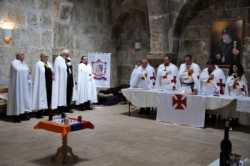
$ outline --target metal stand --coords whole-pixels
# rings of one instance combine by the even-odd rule
[[[52,157],[52,161],[54,161],[60,163],[65,163],[71,159],[73,159],[73,161],[74,161],[78,160],[78,156],[76,156],[73,152],[71,147],[69,145],[68,147],[67,140],[67,135],[63,136],[62,137],[62,146],[57,149],[57,153]]]

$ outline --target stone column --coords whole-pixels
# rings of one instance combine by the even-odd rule
[[[147,57],[152,61],[159,61],[159,59],[162,59],[162,53],[167,53],[169,54],[176,60],[179,45],[178,44],[179,40],[174,35],[174,28],[176,19],[178,15],[179,11],[186,1],[184,0],[147,0],[149,17],[150,35],[150,53]]]
[[[149,20],[150,32],[150,53],[148,56],[149,59],[153,59],[157,58],[157,59],[161,58],[161,55],[162,53],[167,51],[168,49],[168,43],[166,37],[167,37],[166,32],[167,34],[168,24],[168,14],[165,10],[166,6],[167,6],[168,0],[157,0],[151,1],[153,0],[149,0],[147,1],[148,7]]]

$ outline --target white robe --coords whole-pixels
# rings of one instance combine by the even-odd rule
[[[86,65],[84,63],[80,63],[78,66],[78,73],[77,90],[76,103],[77,105],[82,104],[88,101],[90,101],[93,103],[97,103],[97,93],[95,81],[93,77],[92,70],[92,68],[90,64]]]
[[[191,64],[189,69],[188,68],[186,64],[185,63],[181,64],[181,65],[179,69],[179,80],[181,84],[181,89],[185,90],[186,92],[190,92],[192,91],[189,85],[188,87],[186,84],[193,83],[194,83],[194,89],[200,90],[199,89],[199,80],[200,68],[198,64],[194,63]],[[188,74],[188,70],[193,70],[191,75]]]
[[[136,74],[136,70],[141,66],[138,66],[136,65],[133,70],[130,77],[130,81],[129,84],[131,88],[132,86],[134,78],[135,80]]]
[[[146,65],[148,66],[144,69],[141,65],[137,70],[136,68],[135,73],[133,79],[132,77],[131,83],[131,87],[134,88],[151,89],[154,87],[155,79],[155,72],[154,68],[150,65]]]
[[[35,73],[33,89],[33,101],[32,106],[33,110],[39,110],[48,109],[47,96],[46,86],[45,69],[45,63],[41,61],[38,61],[35,66]],[[49,63],[47,63],[48,65],[51,69],[52,71],[52,65]]]
[[[158,89],[171,90],[175,87],[175,89],[178,89],[180,86],[180,84],[178,80],[178,68],[173,64],[171,63],[167,66],[166,66],[163,64],[160,65],[157,70],[156,85],[154,86]]]
[[[248,96],[248,88],[247,81],[245,77],[245,75],[241,75],[243,76],[239,79],[237,79],[232,75],[227,78],[226,87],[226,94],[230,96],[237,97],[244,96]],[[247,113],[239,112],[235,112],[234,110],[230,112],[229,116],[233,118],[237,118],[239,119],[239,123],[245,125],[250,125],[250,115]]]
[[[225,75],[223,71],[217,66],[215,66],[215,68],[213,72],[212,72],[209,77],[208,68],[206,68],[201,72],[200,77],[200,94],[203,95],[210,95],[219,94],[221,90],[223,90],[225,94],[225,85],[224,87],[217,85],[221,83],[225,84]],[[211,79],[209,81],[209,78],[211,75]]]
[[[67,67],[65,61],[65,59],[61,56],[57,56],[54,63],[54,78],[52,88],[52,109],[55,109],[59,107],[60,106],[66,106],[67,104],[66,100],[67,90]]]
[[[243,76],[241,78],[237,80],[237,79],[233,77],[235,76],[229,76],[227,79],[226,85],[226,89],[227,95],[232,96],[248,96],[248,88],[247,81],[245,77],[245,75],[241,75]],[[236,86],[235,84],[236,82]]]
[[[26,63],[22,62],[16,59],[11,62],[10,75],[10,77],[8,97],[8,106],[7,115],[9,116],[14,115],[18,115],[22,114],[26,112],[31,112],[32,98],[32,84],[31,77],[28,65]]]

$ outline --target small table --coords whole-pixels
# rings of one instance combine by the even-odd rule
[[[34,127],[34,129],[42,129],[53,132],[58,133],[60,133],[62,136],[62,146],[57,149],[57,153],[52,157],[52,161],[58,162],[61,163],[66,163],[71,157],[74,161],[78,159],[78,155],[77,157],[73,152],[72,148],[68,145],[68,133],[70,132],[77,131],[85,129],[94,129],[94,125],[89,121],[85,121],[85,120],[78,121],[77,118],[69,118],[69,122],[68,124],[64,124],[64,119],[60,119],[62,118],[51,121],[45,120],[43,120],[39,121]]]

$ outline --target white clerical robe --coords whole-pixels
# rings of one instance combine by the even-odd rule
[[[32,106],[33,110],[39,110],[48,109],[47,96],[46,86],[45,69],[45,63],[41,61],[38,61],[35,66],[35,74],[34,78],[33,93],[33,101]],[[48,62],[47,64],[52,71],[52,65]]]
[[[151,89],[154,87],[155,79],[155,72],[154,68],[150,65],[147,65],[146,69],[145,67],[144,69],[141,65],[137,70],[136,68],[134,76],[131,81],[132,88],[136,88]]]
[[[77,105],[82,104],[88,101],[92,101],[90,102],[95,103],[97,102],[97,93],[96,86],[94,78],[92,74],[92,68],[90,64],[88,64],[80,63],[78,66],[78,73],[77,90],[76,103]]]
[[[242,74],[241,78],[237,78],[232,75],[227,78],[226,87],[226,94],[230,96],[237,97],[244,96],[248,96],[248,88],[247,81],[244,74],[243,76]],[[239,123],[245,125],[249,125],[250,123],[250,115],[247,113],[239,112],[235,112],[234,110],[232,111],[231,111],[229,116],[233,118],[237,118],[239,119]],[[228,116],[223,116],[226,117]]]
[[[163,64],[160,65],[157,70],[156,83],[155,87],[159,89],[169,90],[178,89],[180,86],[178,79],[178,68],[173,64],[171,63],[167,66],[166,66]]]
[[[226,91],[227,95],[232,96],[248,96],[248,88],[247,81],[244,74],[243,76],[242,74],[241,78],[236,78],[232,75],[227,78],[226,87]]]
[[[67,67],[65,61],[65,59],[61,56],[57,56],[54,63],[54,78],[52,86],[52,109],[55,109],[59,107],[60,106],[65,106],[67,105],[66,101],[67,89]]]
[[[200,68],[198,64],[194,63],[193,63],[189,66],[188,66],[184,63],[183,65],[182,63],[179,69],[179,80],[181,84],[181,88],[187,92],[191,92],[192,90],[190,86],[190,84],[193,84],[193,88],[199,90],[199,80]]]
[[[8,97],[8,106],[7,115],[9,116],[14,115],[18,115],[22,114],[26,112],[31,112],[32,98],[32,85],[31,77],[28,65],[26,63],[22,62],[16,59],[11,62],[10,75],[10,77]]]
[[[223,95],[225,92],[225,76],[223,71],[217,66],[216,65],[214,71],[212,71],[209,75],[208,70],[208,68],[206,68],[201,72],[200,77],[200,94],[205,95],[210,95],[219,94]]]
[[[129,83],[130,87],[132,87],[133,81],[135,79],[136,75],[136,70],[141,66],[136,65],[135,66],[131,74],[130,78],[130,82]]]

